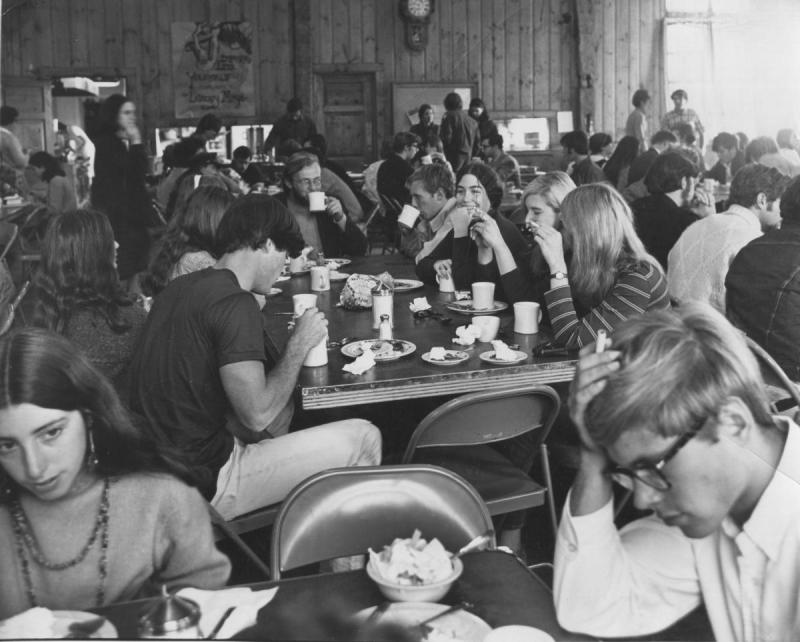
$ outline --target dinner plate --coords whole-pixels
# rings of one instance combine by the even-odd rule
[[[53,613],[55,620],[53,624],[53,633],[55,638],[66,638],[69,634],[69,627],[72,623],[95,619],[98,615],[90,612],[66,610],[55,610]],[[89,636],[90,639],[114,638],[118,638],[118,632],[112,623],[107,619],[100,628]],[[83,640],[86,637],[81,636]]]
[[[466,300],[453,301],[446,304],[446,307],[451,310],[462,314],[477,315],[491,314],[502,311],[508,308],[508,304],[501,301],[494,301],[492,308],[485,308],[477,309],[473,308],[472,299],[464,299]]]
[[[431,633],[422,639],[427,640],[458,640],[462,642],[482,642],[492,629],[485,621],[473,614],[463,610],[459,610],[443,616],[427,625],[432,629]],[[450,605],[425,602],[399,602],[391,604],[383,614],[379,616],[378,622],[387,622],[406,627],[411,627],[448,609]],[[354,618],[361,622],[366,621],[369,616],[377,607],[368,607],[355,614]]]
[[[334,269],[351,264],[353,260],[346,258],[326,258],[325,261],[326,265]]]
[[[445,349],[445,360],[433,359],[430,356],[430,352],[426,352],[420,356],[424,361],[433,365],[442,366],[452,366],[460,364],[469,359],[469,353],[458,350]]]
[[[418,280],[408,279],[394,279],[394,292],[400,292],[414,290],[423,287],[423,282]]]
[[[331,282],[335,282],[342,281],[346,280],[351,274],[335,271],[330,271],[329,276]]]
[[[492,350],[480,354],[479,358],[484,361],[496,365],[506,365],[518,363],[527,359],[529,355],[525,352],[516,350],[511,351],[515,354],[515,359],[511,360],[499,360],[494,357],[496,351]]]
[[[366,349],[371,349],[376,362],[392,361],[411,354],[416,350],[416,346],[411,342],[399,339],[392,340],[376,339],[364,340],[348,343],[341,348],[342,355],[352,358],[358,358]]]

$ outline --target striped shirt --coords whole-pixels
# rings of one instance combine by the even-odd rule
[[[660,266],[647,262],[640,262],[620,272],[616,281],[604,300],[582,317],[578,318],[569,284],[550,289],[544,295],[551,322],[555,342],[566,347],[581,347],[596,340],[597,331],[603,327],[610,335],[616,326],[627,319],[651,310],[662,310],[670,307],[666,277]]]

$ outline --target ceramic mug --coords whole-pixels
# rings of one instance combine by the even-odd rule
[[[478,338],[479,342],[489,342],[495,339],[499,331],[500,323],[500,317],[496,316],[487,315],[485,316],[478,316],[472,317],[471,323],[480,329],[480,334]]]
[[[413,228],[419,215],[419,210],[411,205],[405,204],[398,217],[398,223],[399,223],[411,229]]]
[[[476,282],[472,284],[472,301],[473,309],[478,310],[493,308],[494,304],[495,283],[491,282]]]
[[[535,302],[523,301],[514,303],[514,332],[521,334],[534,334],[538,333],[542,314],[540,305]]]
[[[310,288],[314,291],[326,291],[330,290],[330,269],[325,265],[321,266],[313,266],[310,270]]]
[[[439,291],[443,293],[451,293],[455,292],[455,285],[452,276],[445,277],[438,274],[436,276],[437,283],[439,284]]]
[[[310,211],[315,212],[321,212],[326,210],[325,202],[325,193],[321,191],[314,191],[308,193],[309,207]]]

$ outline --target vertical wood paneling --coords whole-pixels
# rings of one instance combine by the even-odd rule
[[[549,74],[549,89],[545,95],[546,103],[545,109],[554,109],[556,105],[562,104],[562,86],[571,84],[569,78],[563,78],[563,71],[561,63],[562,28],[560,24],[562,9],[561,0],[549,0],[549,14],[546,18],[546,22],[549,45],[547,49],[549,63],[545,72]]]
[[[361,23],[359,30],[362,42],[362,59],[364,63],[374,63],[376,60],[376,26],[375,22],[376,18],[375,3],[371,2],[356,3],[361,5]]]
[[[70,65],[78,67],[84,67],[89,65],[88,46],[89,34],[89,25],[87,20],[88,6],[88,0],[71,0],[71,14],[69,18],[72,26],[71,33],[72,37],[71,46],[71,52]]]
[[[493,3],[483,0],[482,5],[482,72],[479,90],[481,97],[487,105],[494,105],[494,51],[495,45],[493,36],[494,16],[494,7]]]
[[[333,0],[331,10],[331,14],[333,38],[332,42],[333,46],[331,62],[338,63],[347,63],[346,52],[349,46],[348,29],[349,25],[346,0]]]
[[[516,110],[520,108],[520,94],[521,70],[518,64],[514,64],[518,60],[520,48],[520,36],[521,30],[519,24],[521,9],[521,0],[506,0],[505,52],[503,57],[505,70],[505,95],[503,104],[506,109]]]
[[[104,38],[103,47],[105,54],[103,60],[107,66],[120,67],[125,66],[123,48],[123,31],[122,10],[113,11],[103,10],[97,19],[102,21]]]
[[[550,108],[550,75],[549,71],[551,66],[549,57],[550,49],[550,34],[549,23],[550,19],[549,0],[534,0],[533,23],[533,44],[534,48],[533,57],[534,64],[533,71],[534,84],[533,107],[538,110]]]
[[[444,3],[439,3],[437,10],[440,14],[439,19],[438,40],[440,60],[439,66],[442,78],[449,78],[454,79],[453,74],[453,62],[452,31],[453,19],[452,2]]]
[[[360,63],[363,61],[362,44],[363,40],[361,28],[362,21],[361,0],[348,0],[347,5],[348,17],[349,21],[348,26],[348,39],[349,45],[348,58],[348,62],[353,63]]]
[[[472,82],[480,82],[482,78],[482,33],[481,10],[481,0],[468,0],[467,9],[467,31],[468,35],[467,46],[467,56],[468,80]]]
[[[105,44],[106,34],[99,26],[104,24],[106,9],[104,5],[104,0],[87,0],[86,12],[87,28],[87,65],[95,67],[105,66],[109,60]]]
[[[624,127],[628,112],[625,98],[629,84],[630,50],[630,15],[628,3],[615,3],[615,11],[614,20],[616,36],[613,92],[610,98],[613,106],[613,122],[604,122],[602,131],[608,133],[615,138],[619,129]]]
[[[525,111],[533,110],[533,25],[533,3],[525,1],[520,3],[519,30],[519,75],[521,83],[520,88],[519,109]]]
[[[452,16],[453,32],[452,36],[453,48],[452,78],[461,81],[468,77],[467,55],[468,37],[468,18],[467,14],[468,8],[467,0],[456,0],[454,3]]]

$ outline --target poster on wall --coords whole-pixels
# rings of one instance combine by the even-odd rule
[[[197,119],[207,112],[230,117],[255,115],[255,102],[253,72],[253,31],[250,22],[172,22],[172,40],[175,100],[175,118]]]

